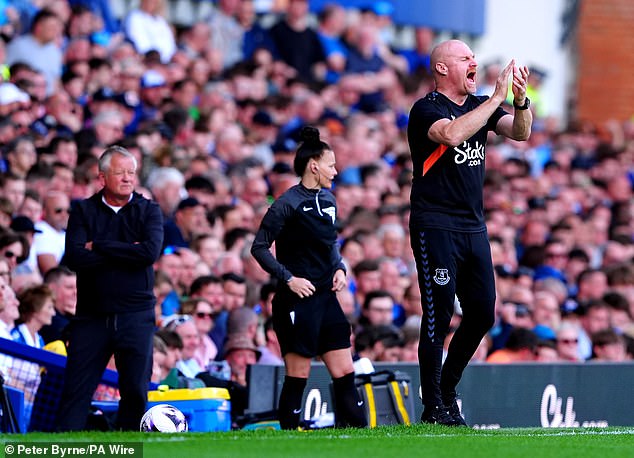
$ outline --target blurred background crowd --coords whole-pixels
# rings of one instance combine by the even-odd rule
[[[416,361],[421,305],[408,232],[411,160],[405,135],[410,105],[431,90],[429,55],[439,32],[423,27],[413,28],[409,48],[399,48],[393,39],[390,2],[369,2],[367,8],[348,8],[331,3],[313,15],[307,1],[220,0],[207,3],[208,13],[185,27],[166,21],[163,0],[142,0],[119,21],[106,0],[0,0],[0,336],[40,348],[48,344],[64,354],[64,331],[76,304],[75,274],[63,266],[65,231],[71,201],[88,197],[101,188],[96,160],[107,145],[120,144],[135,154],[139,164],[138,191],[159,203],[165,221],[165,244],[156,268],[157,328],[153,381],[182,386],[203,371],[245,385],[247,364],[282,362],[269,316],[274,285],[248,252],[260,220],[273,200],[298,181],[291,168],[299,132],[304,125],[315,125],[336,153],[339,174],[333,190],[337,198],[341,252],[348,267],[349,287],[338,297],[353,326],[354,355],[376,361]],[[535,120],[530,141],[520,143],[491,137],[487,149],[487,175],[484,189],[487,223],[496,273],[497,321],[474,358],[474,362],[627,361],[634,355],[634,121],[600,123],[554,119],[542,110],[540,86],[547,73],[535,68],[528,85]],[[501,64],[493,62],[478,69],[479,94],[491,94]],[[0,354],[0,368],[9,378],[16,361]],[[455,327],[460,321],[460,304],[456,302]]]

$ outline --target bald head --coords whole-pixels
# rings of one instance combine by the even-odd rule
[[[459,40],[449,40],[438,44],[432,51],[430,58],[431,67],[437,91],[441,92],[457,103],[461,104],[467,94],[475,93],[476,87],[475,81],[477,65],[474,54],[467,44]]]
[[[451,59],[459,58],[465,56],[474,57],[473,53],[466,43],[460,40],[453,39],[442,42],[433,48],[430,57],[430,65],[435,74],[439,72],[441,74],[445,74],[437,68],[437,64],[443,65],[446,67]]]

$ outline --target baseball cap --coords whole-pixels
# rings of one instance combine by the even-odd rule
[[[166,82],[165,78],[162,74],[155,70],[148,70],[141,76],[141,88],[153,88],[165,86]]]
[[[252,122],[255,124],[263,126],[270,126],[274,125],[274,123],[273,119],[269,113],[263,110],[257,110],[259,111],[255,112],[252,118]]]
[[[108,87],[102,87],[95,92],[92,97],[93,101],[114,101],[116,96],[115,92],[110,88]]]
[[[195,198],[193,197],[188,197],[182,200],[181,200],[177,207],[177,211],[190,208],[196,207],[202,204]]]
[[[18,232],[24,232],[41,233],[43,232],[35,227],[33,222],[30,218],[26,216],[21,215],[13,218],[10,227],[13,231]]]
[[[378,1],[371,4],[370,10],[378,16],[389,16],[393,13],[394,9],[393,5],[387,1]]]
[[[98,102],[107,101],[111,101],[116,103],[126,108],[133,109],[139,104],[139,100],[137,95],[133,92],[115,93],[111,88],[107,87],[102,87],[93,94],[92,100]]]
[[[292,167],[288,164],[285,162],[276,162],[273,166],[271,170],[273,172],[279,174],[293,173]]]
[[[275,142],[271,147],[272,151],[275,153],[294,153],[297,146],[297,142],[290,138],[284,138]]]
[[[30,101],[30,96],[25,92],[21,90],[13,83],[7,82],[0,84],[0,105],[7,105],[12,103],[21,102],[21,103]]]

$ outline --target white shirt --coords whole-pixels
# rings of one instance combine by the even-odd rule
[[[190,378],[195,378],[198,373],[203,372],[203,370],[198,363],[194,358],[191,358],[187,360],[179,360],[175,366],[185,377]]]
[[[36,257],[42,254],[50,254],[54,256],[57,263],[61,260],[65,250],[65,242],[66,230],[58,231],[45,221],[38,221],[35,225],[35,227],[43,232],[34,234],[34,240],[32,249],[35,253]]]
[[[169,24],[164,17],[158,15],[154,16],[138,9],[130,11],[124,25],[125,34],[132,42],[139,53],[144,54],[151,50],[155,50],[159,52],[163,63],[169,62],[176,50],[176,45],[174,36]]]
[[[3,376],[7,385],[11,386],[12,384],[10,370],[13,365],[13,358],[10,356],[4,354],[0,354],[0,372]],[[0,338],[4,338],[9,340],[13,340],[10,332],[11,330],[7,324],[2,320],[0,320]]]

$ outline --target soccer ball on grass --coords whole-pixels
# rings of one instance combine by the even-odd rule
[[[185,416],[180,410],[173,406],[168,404],[159,404],[150,408],[143,416],[140,423],[140,430],[143,432],[154,432],[175,433],[188,431],[188,424]]]

